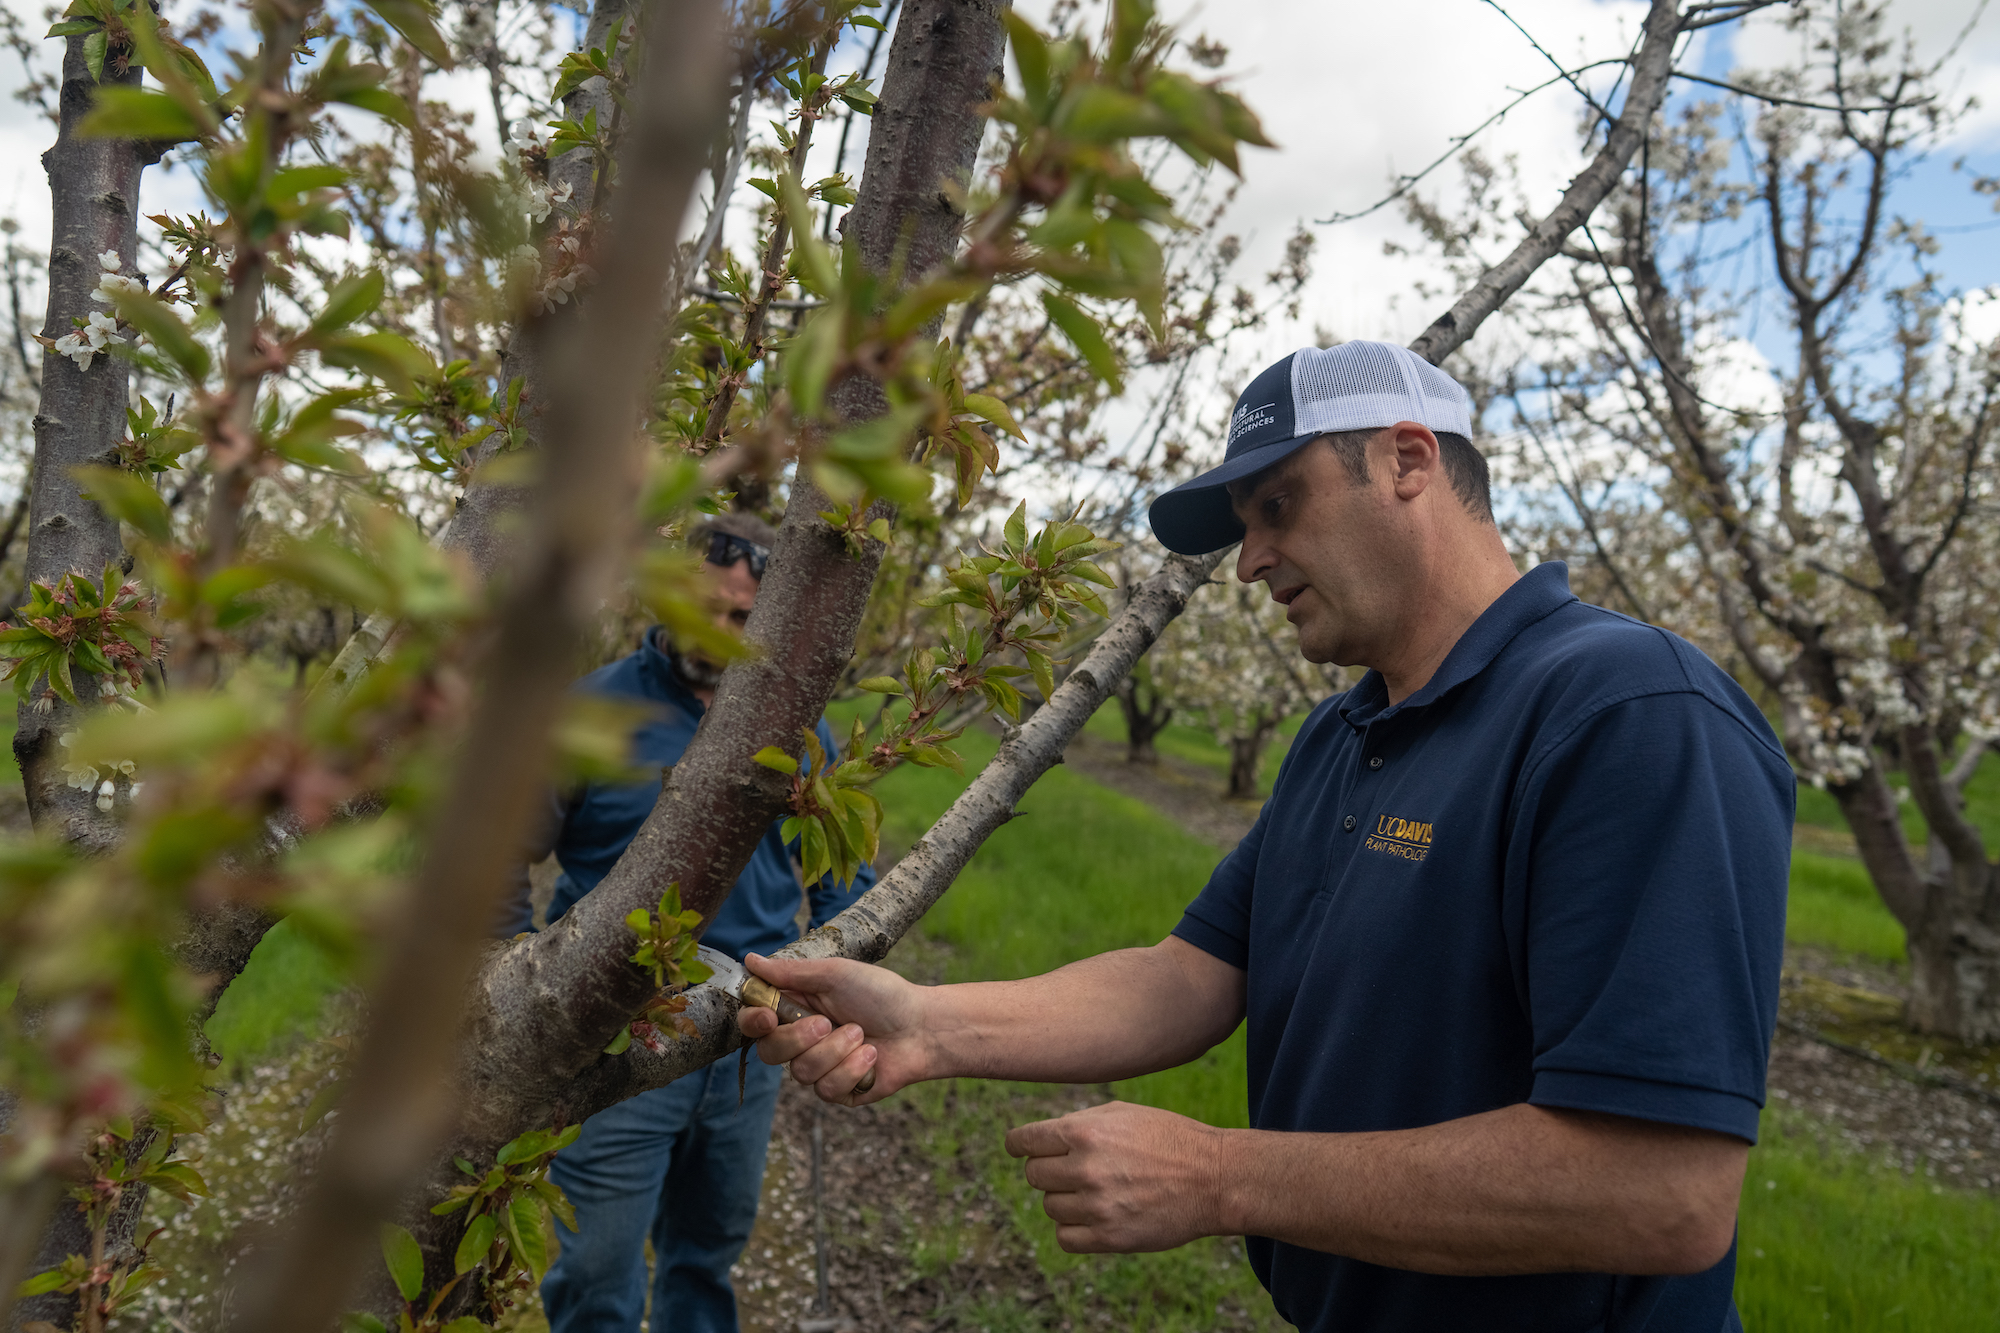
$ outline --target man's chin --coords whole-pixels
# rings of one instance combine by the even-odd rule
[[[1322,641],[1321,636],[1314,634],[1312,625],[1309,621],[1295,625],[1297,650],[1305,660],[1316,665],[1325,665],[1333,659],[1333,645]]]

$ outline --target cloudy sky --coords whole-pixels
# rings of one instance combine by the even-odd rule
[[[1392,177],[1428,163],[1467,130],[1554,71],[1507,15],[1567,65],[1623,55],[1632,48],[1647,8],[1640,0],[1520,0],[1501,10],[1480,0],[1429,0],[1421,5],[1342,0],[1162,0],[1164,15],[1229,47],[1226,68],[1279,146],[1247,155],[1243,189],[1229,226],[1247,240],[1246,272],[1266,270],[1296,224],[1362,208],[1380,198]],[[1975,96],[1981,103],[1900,189],[1899,202],[1940,231],[1942,269],[1967,290],[2000,282],[2000,235],[1989,199],[1971,195],[1956,160],[1985,175],[2000,175],[2000,13],[1981,13],[1985,0],[1892,0],[1891,26],[1906,30],[1921,60],[1937,60],[1976,13],[1980,19],[1947,67],[1943,83],[1959,99]],[[1342,337],[1412,338],[1438,312],[1409,294],[1426,261],[1384,258],[1384,242],[1414,239],[1393,206],[1359,221],[1317,227],[1316,273],[1297,322],[1269,333],[1271,360],[1324,327]],[[1491,156],[1513,155],[1538,207],[1551,205],[1581,161],[1577,150],[1578,98],[1560,85],[1530,99],[1476,141]],[[0,215],[14,218],[33,245],[47,243],[47,193],[38,158],[51,132],[34,112],[10,99],[0,102]],[[1720,77],[1737,67],[1780,64],[1795,54],[1796,42],[1773,20],[1697,34],[1680,67]],[[148,172],[147,210],[196,204],[188,177]],[[468,73],[452,80],[457,95],[482,118],[481,138],[492,143],[482,83]],[[4,0],[38,30],[40,0]],[[1447,165],[1424,188],[1448,196],[1457,174]],[[859,62],[853,45],[836,57],[836,67]],[[1046,12],[1047,0],[1022,0],[1030,16]],[[19,70],[0,72],[6,92],[19,85]],[[1585,76],[1605,90],[1613,70]]]

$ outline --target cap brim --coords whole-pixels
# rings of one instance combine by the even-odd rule
[[[1242,540],[1245,529],[1234,513],[1226,485],[1274,466],[1323,432],[1315,432],[1246,452],[1158,496],[1149,508],[1149,521],[1156,538],[1169,550],[1182,555],[1200,555],[1218,550]]]

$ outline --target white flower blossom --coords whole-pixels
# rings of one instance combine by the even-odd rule
[[[544,183],[530,179],[523,182],[521,189],[527,215],[534,223],[540,223],[547,218],[552,208],[550,187]]]
[[[80,371],[89,371],[96,349],[84,339],[80,333],[73,332],[54,341],[53,348],[58,354],[72,359]]]
[[[106,779],[102,783],[98,790],[96,805],[101,812],[108,812],[113,808],[115,788],[112,780]]]
[[[106,250],[97,256],[98,262],[102,270],[111,273],[117,273],[122,267],[122,260],[116,250]]]
[[[104,275],[91,295],[93,301],[108,305],[115,303],[115,294],[121,292],[140,293],[146,290],[142,281],[137,278],[108,273]]]

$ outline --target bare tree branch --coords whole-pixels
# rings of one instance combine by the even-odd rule
[[[1509,255],[1482,275],[1473,288],[1411,344],[1411,349],[1436,365],[1472,336],[1482,322],[1513,294],[1541,264],[1554,255],[1570,234],[1584,222],[1610,192],[1639,147],[1665,95],[1676,42],[1680,34],[1676,0],[1653,0],[1641,49],[1632,62],[1633,81],[1620,114],[1594,161],[1577,176],[1558,204]]]

